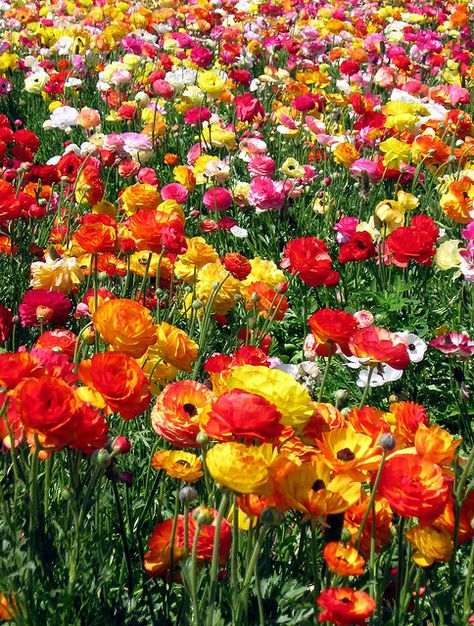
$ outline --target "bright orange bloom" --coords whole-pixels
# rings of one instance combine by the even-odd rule
[[[338,409],[331,404],[327,403],[314,402],[313,404],[315,411],[302,430],[298,435],[301,440],[310,445],[317,446],[316,441],[322,438],[322,434],[336,428],[343,428],[346,423],[344,417]]]
[[[83,250],[88,253],[99,253],[112,252],[116,249],[117,243],[117,225],[114,219],[106,215],[88,214],[82,218],[82,223],[74,234],[73,240]]]
[[[19,352],[17,353],[6,353],[0,354],[0,385],[7,389],[12,389],[25,378],[39,378],[44,372],[44,368],[40,365],[39,361],[27,352]]]
[[[450,560],[453,549],[453,541],[448,532],[442,529],[437,529],[432,526],[422,526],[418,525],[409,529],[405,534],[406,538],[410,542],[414,549],[412,558],[416,564],[426,568],[436,562],[445,562]]]
[[[178,517],[175,538],[173,546],[171,540],[173,524],[173,519],[167,520],[156,525],[148,542],[149,549],[144,556],[144,565],[145,569],[150,576],[165,576],[170,568],[172,549],[174,557],[174,563],[178,564],[180,560],[184,557],[184,547],[178,547],[178,531],[184,527],[184,517],[180,514]]]
[[[200,431],[199,425],[200,415],[204,408],[209,406],[213,398],[213,394],[205,385],[191,380],[182,380],[168,385],[159,396],[152,411],[151,418],[153,428],[157,434],[161,436],[178,448],[200,447],[195,440]]]
[[[471,490],[467,495],[462,503],[459,518],[459,525],[457,539],[459,544],[465,543],[474,537],[474,529],[471,522],[474,518],[474,490]],[[447,530],[453,538],[455,527],[455,520],[453,496],[449,494],[446,506],[440,516],[433,522],[433,526]]]
[[[17,604],[15,598],[12,594],[8,594],[0,593],[0,620],[8,622],[14,620],[16,615],[17,609]]]
[[[242,288],[242,294],[246,303],[246,310],[251,311],[256,310],[262,317],[269,318],[273,318],[278,321],[283,319],[284,315],[288,308],[288,302],[285,296],[263,281],[256,281]]]
[[[402,401],[390,404],[390,411],[393,415],[395,419],[395,436],[401,440],[406,445],[413,445],[415,434],[421,424],[428,425],[428,417],[424,406],[411,401]]]
[[[368,617],[372,614],[376,606],[376,602],[365,591],[355,591],[350,588],[341,588],[329,587],[321,592],[317,600],[317,604],[325,610],[318,617],[318,621],[323,622],[329,622],[337,626],[364,626]]]
[[[39,441],[42,446],[60,448],[67,445],[73,440],[76,427],[76,411],[80,406],[72,388],[60,379],[49,375],[43,375],[37,379],[33,378],[26,379],[16,388],[14,397],[18,416],[25,428],[38,436]]]
[[[195,483],[203,476],[202,463],[198,457],[194,454],[183,451],[169,450],[159,450],[153,455],[152,462],[152,467],[158,470],[163,469],[168,476],[190,483]]]
[[[79,366],[78,373],[82,382],[94,391],[99,393],[106,407],[113,412],[118,412],[125,419],[131,419],[144,412],[149,405],[150,399],[149,381],[135,360],[128,353],[116,351],[97,354],[88,360],[82,361]],[[99,404],[98,408],[103,408]]]
[[[365,559],[359,555],[358,551],[351,544],[347,544],[341,541],[334,541],[326,544],[323,553],[324,558],[330,571],[341,576],[357,576],[364,574]]]
[[[381,459],[380,448],[376,445],[374,445],[370,436],[354,431],[352,427],[334,429],[322,434],[322,439],[318,442],[320,450],[330,468],[337,472],[349,476],[355,480],[362,481],[367,478],[367,472],[377,469]]]
[[[190,339],[184,331],[165,322],[163,322],[156,327],[157,333],[157,342],[154,347],[163,360],[182,371],[191,371],[193,362],[197,360],[199,348],[197,343]]]
[[[374,444],[378,442],[381,434],[386,432],[390,432],[391,428],[386,418],[387,416],[386,412],[377,409],[369,406],[364,406],[360,408],[354,406],[346,417],[357,432],[364,433],[370,436]]]
[[[135,358],[141,357],[146,351],[148,347],[156,342],[156,328],[149,310],[137,302],[127,299],[114,299],[106,302],[93,314],[93,321],[95,330],[100,333],[106,342],[112,346],[114,350],[120,350],[128,353]]]
[[[173,232],[184,240],[184,225],[180,218],[173,214],[151,209],[140,209],[129,219],[128,228],[139,250],[147,250],[153,252],[160,253],[163,248],[163,233],[165,229]]]
[[[160,196],[156,188],[149,184],[136,184],[125,189],[120,198],[123,204],[123,208],[128,216],[132,215],[142,208],[156,210],[160,201]]]
[[[418,454],[424,458],[434,463],[441,465],[450,466],[455,458],[456,449],[460,444],[463,439],[456,439],[444,429],[436,425],[432,425],[428,427],[422,422],[417,429],[415,436],[415,447]]]
[[[454,181],[450,184],[447,192],[440,197],[440,205],[443,211],[446,215],[457,223],[466,224],[472,220],[470,213],[472,209],[474,197],[474,183],[469,177],[465,176],[459,180]]]
[[[448,162],[450,154],[450,147],[437,137],[426,134],[418,136],[411,145],[411,150],[412,158],[415,163],[423,162],[428,168],[434,169],[439,166]]]
[[[321,518],[329,514],[342,513],[358,500],[360,493],[360,483],[355,481],[349,475],[337,475],[333,478],[329,467],[323,460],[313,459],[313,461],[299,466],[290,462],[288,466],[288,471],[281,476],[276,486],[280,494],[287,502],[290,507],[302,512],[305,516]]]
[[[417,517],[423,525],[432,523],[442,512],[445,508],[449,493],[448,483],[439,466],[416,455],[396,453],[386,460],[379,484],[378,493],[387,499],[393,510],[401,516],[406,518]]]
[[[391,540],[392,536],[392,528],[393,512],[386,499],[376,496],[374,503],[375,511],[375,549],[379,550]],[[356,539],[361,523],[369,502],[369,496],[366,492],[361,492],[361,496],[358,502],[345,511],[344,527],[348,529],[351,533],[353,542]],[[369,554],[372,534],[373,514],[371,509],[361,536],[359,547],[362,553]]]

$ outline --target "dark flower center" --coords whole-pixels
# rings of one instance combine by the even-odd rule
[[[319,479],[313,483],[312,488],[313,491],[316,492],[320,490],[325,489],[326,486],[323,480]]]
[[[340,450],[339,451],[336,456],[338,460],[344,461],[344,462],[353,460],[355,457],[354,453],[348,448],[347,447]]]
[[[191,403],[185,403],[183,406],[184,411],[190,416],[192,417],[196,415],[197,415],[197,410],[196,406]]]

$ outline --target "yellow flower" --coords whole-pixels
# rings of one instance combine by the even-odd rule
[[[422,567],[427,567],[431,565],[435,562],[446,562],[450,560],[453,548],[453,540],[446,530],[442,529],[437,529],[431,526],[423,526],[418,525],[409,529],[405,535],[407,539],[414,548],[413,559],[416,564]]]
[[[273,484],[270,474],[270,467],[277,457],[277,452],[270,443],[259,446],[247,446],[243,444],[234,442],[227,442],[216,445],[207,452],[205,460],[209,472],[214,480],[219,484],[238,493],[252,493],[260,495],[271,495],[273,491]]]
[[[0,55],[0,71],[11,70],[15,70],[18,64],[18,60],[19,58],[17,54],[14,54],[5,52]]]
[[[160,261],[160,254],[152,253],[146,250],[133,253],[130,257],[130,270],[133,274],[144,277],[148,266],[148,276],[155,278],[158,270],[158,265],[160,262],[160,277],[168,280],[171,279],[172,271],[172,265],[170,260],[166,257],[162,256]],[[152,255],[149,265],[148,265],[150,253]]]
[[[462,260],[458,249],[461,242],[460,240],[449,240],[442,243],[437,249],[434,258],[435,264],[440,270],[445,271],[459,266]]]
[[[173,176],[175,181],[183,185],[188,191],[193,192],[196,182],[196,178],[192,170],[185,166],[179,166],[179,165],[173,168]]]
[[[372,437],[362,433],[357,432],[351,427],[344,428],[336,428],[322,434],[322,441],[319,442],[319,447],[329,467],[335,471],[351,477],[355,480],[363,481],[366,477],[368,471],[376,470],[380,463],[381,457],[378,446],[373,444]]]
[[[314,411],[311,398],[307,390],[290,375],[283,371],[262,366],[243,365],[232,369],[225,381],[226,390],[239,389],[261,396],[273,404],[282,415],[281,423],[286,426],[290,426],[294,428],[302,428],[310,418]]]
[[[106,215],[115,218],[117,210],[115,206],[110,202],[106,200],[102,200],[95,204],[92,208],[92,212],[97,214]]]
[[[398,169],[402,163],[408,163],[410,159],[410,146],[394,137],[392,137],[380,143],[380,150],[385,155],[383,159],[383,165],[390,169]]]
[[[50,81],[49,75],[43,70],[36,72],[25,78],[24,87],[25,91],[29,93],[40,93],[48,82]]]
[[[389,233],[398,228],[404,225],[405,217],[405,211],[402,205],[398,202],[394,200],[384,200],[377,205],[375,211],[375,215],[383,224],[385,228]]]
[[[291,178],[299,178],[304,177],[305,171],[301,164],[297,160],[293,158],[287,158],[283,163],[281,167],[281,171],[287,176]]]
[[[198,274],[198,280],[196,284],[196,292],[197,298],[206,304],[212,299],[212,311],[219,314],[226,314],[234,305],[236,301],[236,297],[239,293],[240,289],[240,282],[230,275],[220,262],[217,261],[212,263],[208,263],[201,268]]]
[[[201,90],[205,93],[213,97],[218,97],[221,93],[224,87],[225,81],[214,71],[211,70],[200,73],[198,77],[198,85]]]
[[[45,262],[38,261],[31,264],[31,285],[33,289],[45,289],[57,291],[61,291],[66,294],[71,293],[84,279],[84,275],[76,259],[67,257],[52,258],[49,253],[45,253]]]
[[[285,274],[277,266],[273,261],[262,259],[256,256],[254,259],[250,259],[251,271],[244,281],[241,284],[242,288],[256,282],[262,281],[275,288],[278,284],[286,281]]]
[[[186,238],[187,245],[187,249],[185,253],[178,256],[174,266],[174,270],[177,277],[188,283],[193,283],[198,272],[202,267],[208,263],[213,263],[218,260],[218,255],[213,246],[209,244],[201,237]]]
[[[130,216],[142,208],[149,209],[157,209],[160,199],[159,194],[155,187],[149,184],[135,184],[125,189],[121,196],[124,210],[128,216]]]
[[[199,346],[192,340],[188,336],[184,331],[165,322],[163,322],[156,327],[157,333],[157,341],[155,347],[158,353],[164,361],[171,364],[182,371],[191,371],[192,363],[198,358]]]
[[[359,154],[357,150],[354,146],[347,142],[343,142],[338,144],[333,151],[334,158],[337,163],[344,165],[348,168],[355,161],[359,158]]]
[[[417,208],[419,204],[418,198],[412,194],[409,193],[402,190],[397,191],[397,200],[405,212]]]
[[[195,454],[178,450],[162,450],[155,453],[152,459],[152,467],[158,470],[163,469],[168,476],[191,483],[195,483],[203,476],[202,463]]]
[[[202,134],[203,140],[209,145],[214,147],[232,149],[236,147],[236,139],[235,132],[230,129],[223,128],[217,124],[212,124],[203,128]]]
[[[163,361],[155,344],[154,346],[149,346],[147,352],[138,361],[139,365],[150,380],[150,387],[153,394],[158,395],[164,386],[175,379],[178,373],[178,369],[172,365]]]

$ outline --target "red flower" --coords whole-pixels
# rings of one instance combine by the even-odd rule
[[[38,339],[34,347],[46,350],[52,350],[63,353],[70,359],[73,359],[77,337],[72,331],[64,329],[55,329],[53,330],[44,332]]]
[[[435,253],[435,244],[439,234],[438,229],[430,217],[423,215],[413,217],[409,226],[399,228],[392,232],[386,239],[384,244],[385,248],[385,262],[388,263],[392,262],[399,267],[406,267],[410,261],[415,261],[423,265],[431,266],[431,260]]]
[[[197,544],[197,558],[208,561],[212,560],[215,533],[216,529],[216,522],[218,514],[217,510],[213,509],[206,509],[206,513],[210,514],[211,518],[208,523],[201,524]],[[231,547],[231,526],[224,517],[221,523],[219,549],[219,564],[225,564],[229,555]],[[193,516],[194,511],[189,514],[188,543],[189,552],[191,553],[195,535],[197,528],[197,523]],[[184,528],[184,524],[178,526],[177,537],[177,544],[179,548],[184,548],[185,543]]]
[[[340,250],[338,257],[338,261],[343,264],[353,261],[358,262],[367,260],[376,256],[376,250],[371,237],[367,231],[355,232],[351,236],[350,240],[342,244]]]
[[[55,324],[62,325],[67,321],[71,307],[71,301],[61,292],[56,292],[43,289],[30,290],[25,293],[22,301],[19,307],[19,313],[21,320],[22,326],[40,326],[48,322]]]
[[[4,306],[0,304],[0,343],[4,343],[10,336],[12,331],[13,325],[13,317],[12,313],[9,309]]]
[[[254,122],[256,117],[264,117],[265,111],[258,99],[250,93],[247,92],[241,95],[237,95],[234,99],[234,103],[236,110],[236,117],[241,121]]]
[[[288,270],[294,274],[298,274],[302,281],[309,286],[333,286],[339,282],[339,274],[331,269],[331,258],[328,253],[328,248],[324,241],[320,240],[315,237],[308,237],[306,238],[298,238],[287,243],[284,250],[284,257],[281,263],[281,267]]]
[[[84,404],[75,412],[76,424],[76,429],[70,443],[70,447],[80,450],[86,454],[91,454],[96,450],[103,448],[107,441],[108,424],[102,414],[90,406]]]
[[[19,352],[17,353],[6,353],[0,354],[0,385],[8,389],[12,389],[25,378],[40,377],[44,372],[44,368],[40,365],[39,361],[27,352]]]
[[[15,188],[11,184],[4,180],[0,180],[0,222],[17,219],[21,214],[21,205],[16,196]]]
[[[325,610],[318,615],[318,621],[323,622],[327,621],[338,626],[364,626],[368,617],[373,613],[376,603],[365,591],[355,591],[350,588],[340,588],[330,587],[321,592],[317,600],[317,604]]]
[[[115,220],[111,217],[107,215],[87,214],[82,218],[82,222],[73,237],[74,241],[87,253],[101,253],[112,252],[116,249],[117,243],[117,225]]]
[[[238,253],[234,253],[229,252],[225,256],[221,261],[224,266],[231,275],[238,280],[243,280],[249,275],[251,271],[251,267],[250,263],[247,258],[242,255]]]
[[[366,361],[366,364],[371,365],[379,363],[385,363],[395,369],[402,370],[408,367],[410,363],[408,348],[404,341],[397,335],[385,329],[374,326],[370,326],[356,330],[349,342],[349,348],[351,353],[355,356]]]
[[[347,351],[347,346],[354,333],[358,326],[358,322],[354,316],[340,309],[331,309],[327,308],[316,311],[308,320],[311,331],[317,342],[324,351],[319,350],[318,353],[322,355],[325,352],[326,357],[331,351],[335,352],[335,343],[344,351]]]
[[[210,436],[222,441],[243,438],[252,442],[253,438],[263,441],[271,441],[281,435],[282,427],[280,423],[281,415],[274,405],[264,398],[240,389],[235,389],[221,395],[212,406],[205,429]]]

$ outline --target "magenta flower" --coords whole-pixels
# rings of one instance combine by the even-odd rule
[[[470,339],[468,334],[465,332],[458,333],[452,332],[445,335],[437,337],[429,342],[429,345],[439,350],[450,357],[456,357],[463,360],[467,359],[474,355],[474,341]]]

